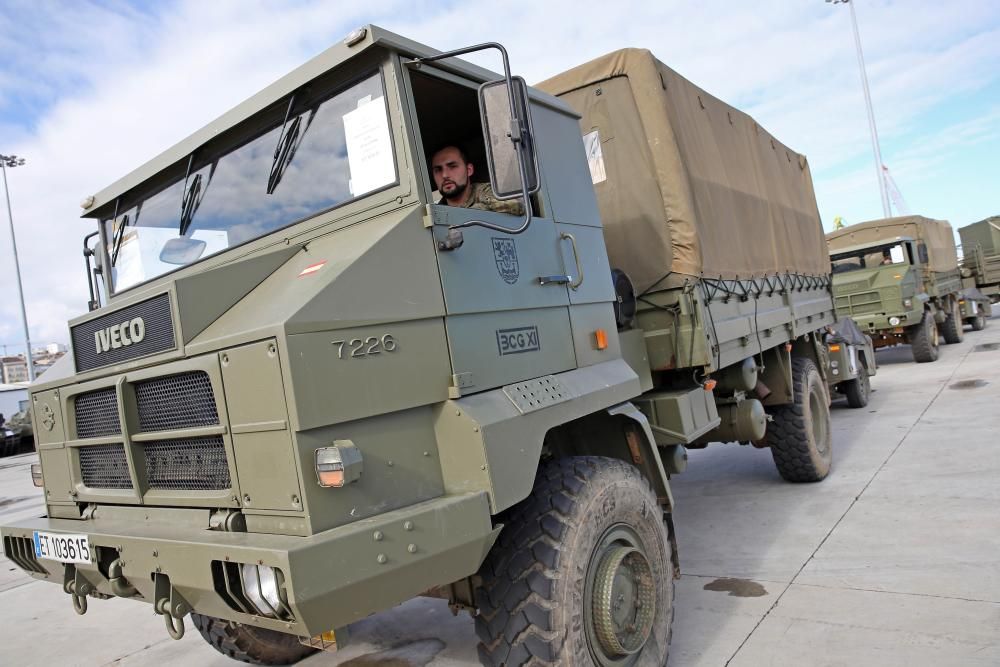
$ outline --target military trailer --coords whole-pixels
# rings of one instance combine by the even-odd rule
[[[1000,299],[1000,216],[994,216],[958,229],[961,242],[962,258],[961,262],[963,281],[966,287],[974,287],[995,303]]]
[[[474,610],[483,664],[665,665],[678,564],[669,476],[684,469],[686,448],[724,440],[771,448],[778,470],[787,480],[818,481],[830,471],[827,327],[835,321],[825,250],[806,159],[780,144],[750,118],[693,86],[643,52],[620,52],[543,85],[561,100],[510,77],[506,53],[495,43],[442,54],[373,26],[363,28],[83,203],[85,216],[99,224],[85,243],[92,312],[70,322],[73,348],[30,389],[41,466],[31,472],[44,489],[46,516],[1,527],[5,554],[33,577],[62,585],[77,613],[111,595],[152,604],[170,635],[183,636],[187,615],[214,649],[251,663],[291,663],[316,649],[342,646],[354,621],[420,594],[448,597],[454,607]],[[498,198],[521,198],[524,218],[437,203],[428,161],[439,144],[462,142]],[[482,49],[501,50],[505,76],[499,76],[455,57]]]
[[[838,316],[851,317],[863,331],[871,335],[876,348],[910,343],[915,362],[931,362],[937,360],[940,338],[951,345],[963,339],[963,321],[959,303],[962,286],[952,228],[948,222],[917,216],[905,216],[858,223],[827,234],[833,274],[833,287]]]

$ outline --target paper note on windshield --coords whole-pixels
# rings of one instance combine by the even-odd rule
[[[343,119],[346,145],[351,176],[350,188],[353,195],[358,196],[395,181],[395,173],[389,129],[383,97],[377,97],[344,115]]]

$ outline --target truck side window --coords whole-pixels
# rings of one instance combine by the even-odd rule
[[[919,261],[923,264],[928,264],[929,260],[926,244],[922,243],[918,243],[918,253]]]
[[[420,140],[427,163],[427,172],[430,177],[430,190],[435,191],[434,204],[440,200],[440,195],[436,193],[430,163],[433,153],[438,149],[448,145],[458,146],[465,152],[468,160],[474,165],[473,183],[489,183],[490,179],[478,103],[477,86],[473,84],[465,85],[423,72],[410,70],[414,104],[420,133]],[[540,211],[536,194],[531,199],[535,215]]]

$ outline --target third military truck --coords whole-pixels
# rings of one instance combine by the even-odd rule
[[[862,222],[827,234],[833,273],[833,285],[838,315],[852,318],[862,330],[871,335],[876,348],[909,342],[915,362],[931,362],[937,360],[940,341],[956,344],[963,339],[962,283],[952,228],[948,222],[919,216],[906,216]]]
[[[833,366],[830,349],[855,344],[836,335],[827,256],[807,162],[745,115],[685,80],[645,51],[619,51],[531,88],[510,74],[502,47],[491,43],[444,54],[368,25],[82,203],[97,229],[85,242],[92,311],[69,322],[73,348],[30,391],[46,513],[2,527],[4,551],[25,573],[60,585],[79,614],[111,595],[150,604],[173,637],[183,636],[187,617],[214,648],[239,660],[282,664],[349,641],[349,623],[418,595],[436,595],[475,612],[481,659],[486,665],[664,665],[667,661],[678,562],[669,476],[684,469],[686,448],[730,440],[770,449],[781,476],[796,483],[822,480],[831,470],[830,392],[852,369]],[[524,216],[442,205],[435,194],[429,160],[439,146],[459,142],[498,198],[520,199]],[[503,77],[456,56],[485,49],[502,53]]]

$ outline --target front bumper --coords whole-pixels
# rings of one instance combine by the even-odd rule
[[[34,577],[63,585],[67,567],[57,561],[33,558],[33,531],[88,535],[97,563],[75,565],[77,581],[82,578],[101,596],[115,595],[107,565],[117,559],[126,582],[138,592],[131,597],[152,603],[162,594],[154,581],[168,579],[171,596],[180,596],[194,612],[308,637],[339,627],[415,596],[431,588],[467,577],[477,570],[499,531],[493,527],[485,492],[441,497],[307,537],[216,531],[151,522],[38,518],[0,527],[6,555]],[[284,577],[284,589],[292,619],[279,620],[235,610],[219,573],[237,563],[260,564],[279,569]]]
[[[864,315],[852,315],[851,317],[862,331],[869,334],[892,333],[900,333],[900,329],[919,324],[923,314],[922,310],[914,310],[895,313]],[[889,320],[894,317],[899,318],[900,323],[896,325],[890,324]]]

